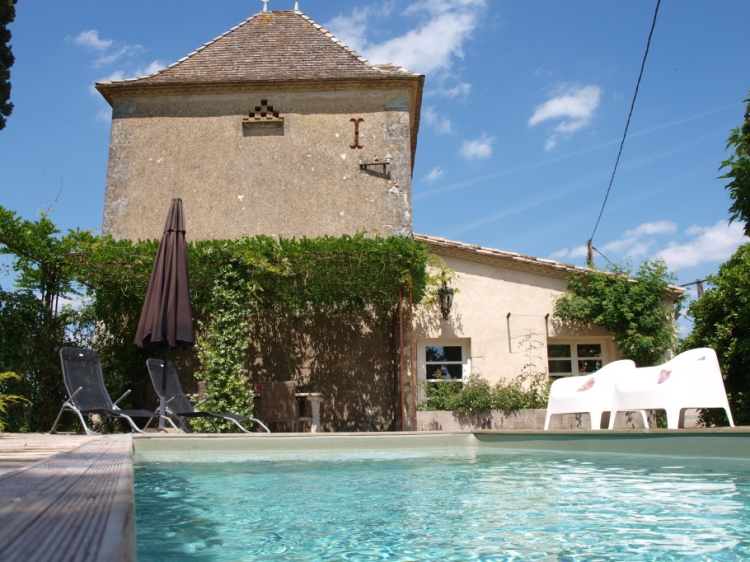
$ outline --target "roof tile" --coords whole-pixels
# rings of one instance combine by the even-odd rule
[[[288,11],[259,12],[258,13],[166,68],[154,74],[126,82],[147,85],[228,83],[268,81],[348,79],[385,79],[417,77],[422,76],[393,65],[373,65],[342,43],[324,28],[300,12]]]

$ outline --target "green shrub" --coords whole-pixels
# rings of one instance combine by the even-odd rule
[[[493,410],[498,410],[508,413],[531,408],[546,408],[548,399],[550,383],[545,373],[521,374],[510,382],[501,381],[493,387],[485,380],[473,374],[466,382],[453,381],[421,382],[426,398],[418,404],[418,409],[422,411],[455,411],[463,413],[477,413]]]
[[[477,413],[487,411],[493,409],[493,390],[489,382],[476,376],[471,376],[466,382],[460,392],[453,397],[452,404],[452,410],[464,413]]]
[[[419,386],[424,390],[426,396],[425,400],[420,402],[418,406],[418,410],[433,411],[444,411],[453,410],[453,402],[463,389],[464,385],[462,381],[442,381],[436,382],[422,381]]]
[[[0,393],[0,415],[6,415],[8,406],[13,403],[24,401],[24,398],[14,395]],[[0,390],[2,390],[6,383],[13,379],[20,380],[20,377],[16,374],[12,372],[4,372],[0,374]],[[5,432],[6,423],[1,416],[0,419],[0,433]]]

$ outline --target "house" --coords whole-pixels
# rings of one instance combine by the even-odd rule
[[[106,184],[103,231],[117,239],[158,238],[170,198],[182,197],[187,214],[187,239],[227,239],[260,234],[289,237],[353,234],[364,231],[414,237],[425,243],[455,271],[457,292],[451,313],[444,321],[439,311],[425,306],[406,318],[406,328],[391,326],[376,332],[363,332],[355,317],[344,323],[320,317],[258,326],[255,336],[257,360],[248,367],[250,380],[265,377],[293,378],[324,394],[323,430],[359,430],[414,429],[419,380],[432,380],[437,371],[456,379],[477,373],[492,382],[516,378],[528,363],[555,376],[591,370],[618,357],[608,333],[596,327],[581,332],[558,324],[551,318],[554,298],[564,291],[567,278],[582,268],[412,233],[411,181],[417,146],[424,76],[393,65],[369,63],[297,9],[258,13],[165,69],[144,78],[98,83],[96,88],[112,106],[110,152]]]
[[[226,239],[259,234],[292,237],[351,234],[372,229],[391,235],[412,235],[411,186],[424,76],[390,65],[375,65],[367,62],[300,11],[270,11],[257,14],[168,67],[152,75],[129,80],[96,83],[96,87],[113,108],[102,232],[118,239],[158,238],[170,198],[182,197],[189,221],[188,239]]]
[[[444,378],[465,378],[476,374],[492,383],[513,380],[523,372],[548,372],[552,378],[594,371],[603,365],[621,357],[607,330],[597,326],[572,326],[563,324],[552,316],[555,299],[564,293],[569,276],[586,272],[586,268],[415,233],[414,238],[428,245],[432,253],[437,254],[456,275],[452,285],[456,289],[450,314],[446,320],[433,311],[421,310],[416,315],[417,374],[420,380],[434,380],[436,371]]]

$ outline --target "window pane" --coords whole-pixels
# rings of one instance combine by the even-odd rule
[[[549,373],[572,373],[572,362],[569,360],[549,360]]]
[[[601,349],[601,345],[597,344],[579,344],[577,347],[578,357],[601,357],[602,354]]]
[[[427,373],[427,380],[433,380],[441,377],[445,380],[461,380],[462,378],[463,369],[461,364],[443,364],[439,365],[433,364],[426,365]]]
[[[601,361],[597,359],[588,359],[586,360],[579,360],[578,363],[579,373],[592,373],[598,370],[601,366]]]
[[[426,346],[426,362],[436,362],[451,361],[462,362],[462,350],[461,346]]]
[[[548,357],[553,358],[551,357],[560,358],[558,357],[566,358],[571,357],[571,346],[562,344],[556,344],[554,345],[548,345]]]

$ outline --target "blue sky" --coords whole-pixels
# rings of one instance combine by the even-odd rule
[[[299,0],[299,8],[374,63],[392,62],[427,75],[413,185],[415,232],[581,265],[585,263],[584,245],[594,229],[616,159],[657,0],[425,0],[379,1]],[[93,87],[94,82],[148,74],[169,65],[262,9],[261,0],[161,1],[127,0],[19,1],[11,39],[16,61],[11,70],[13,113],[0,136],[0,204],[31,220],[51,206],[51,218],[62,228],[100,229],[108,152],[110,108]],[[663,0],[628,135],[612,189],[594,238],[594,246],[611,261],[663,257],[683,284],[713,273],[743,240],[741,225],[727,226],[729,201],[718,172],[729,130],[740,124],[750,83],[744,22],[750,21],[750,1]],[[295,0],[269,0],[269,10],[292,9]],[[602,267],[606,260],[596,253],[595,262]]]

